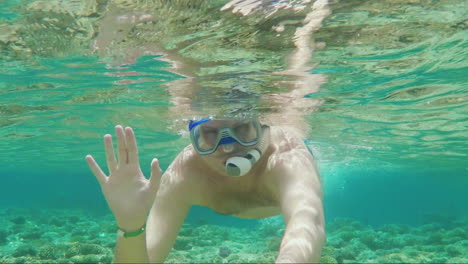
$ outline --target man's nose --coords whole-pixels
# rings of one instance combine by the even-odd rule
[[[225,153],[229,153],[233,151],[234,149],[234,143],[229,143],[231,144],[224,144],[223,143],[222,148]]]

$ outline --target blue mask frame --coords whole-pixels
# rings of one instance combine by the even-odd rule
[[[218,134],[218,135],[213,148],[205,150],[206,149],[201,149],[197,142],[199,142],[195,132],[197,126],[207,122],[213,121],[214,119],[206,118],[196,121],[190,120],[188,128],[189,128],[192,144],[197,152],[202,155],[206,155],[214,153],[220,145],[235,143],[239,143],[241,145],[246,147],[253,146],[257,144],[261,136],[261,125],[257,120],[253,120],[253,122],[256,122],[257,135],[256,139],[250,142],[246,142],[237,137],[230,127],[226,126],[220,128]]]

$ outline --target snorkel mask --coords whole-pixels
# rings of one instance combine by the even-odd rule
[[[195,150],[201,155],[208,155],[214,153],[220,146],[223,147],[225,152],[231,152],[234,148],[234,142],[246,147],[256,146],[244,156],[237,156],[229,158],[225,165],[226,171],[228,175],[236,177],[245,175],[250,171],[253,166],[260,158],[265,148],[266,142],[264,135],[269,133],[263,133],[261,123],[257,120],[250,120],[240,121],[232,126],[227,125],[223,126],[213,126],[209,123],[214,120],[210,118],[207,118],[196,121],[190,121],[189,125],[190,137]]]

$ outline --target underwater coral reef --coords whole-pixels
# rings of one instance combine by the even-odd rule
[[[83,263],[98,262],[107,263],[112,262],[116,236],[116,226],[111,214],[95,215],[79,210],[45,210],[9,208],[0,210],[0,263]],[[335,219],[327,224],[327,242],[322,252],[320,263],[468,263],[468,221],[459,219],[434,218],[432,222],[419,226],[413,226],[390,224],[377,227],[366,226],[354,219]],[[171,263],[271,263],[275,260],[284,230],[284,225],[281,216],[262,220],[253,220],[252,228],[212,225],[207,221],[184,224],[166,262]]]

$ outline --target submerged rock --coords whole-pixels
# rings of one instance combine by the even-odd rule
[[[338,264],[339,262],[334,258],[330,256],[322,256],[320,259],[320,263]]]
[[[191,242],[189,237],[187,237],[179,236],[176,240],[175,244],[174,244],[173,248],[177,250],[190,250],[192,247]]]
[[[22,244],[15,249],[12,255],[14,257],[32,256],[36,256],[37,255],[37,251],[34,247],[29,244]]]
[[[227,247],[221,247],[220,249],[219,247],[218,254],[219,256],[223,258],[224,258],[228,257],[231,253],[231,250]]]

